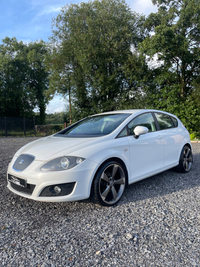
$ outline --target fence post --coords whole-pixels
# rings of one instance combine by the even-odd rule
[[[34,130],[34,134],[36,137],[36,130],[35,121],[35,117],[33,117],[33,122]]]
[[[7,138],[7,120],[5,116],[5,132]]]
[[[23,121],[24,131],[24,135],[26,138],[26,128],[25,121],[25,117],[23,117]]]

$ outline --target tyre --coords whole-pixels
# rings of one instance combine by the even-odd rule
[[[180,155],[179,164],[177,167],[177,171],[184,173],[189,172],[192,166],[193,161],[193,157],[191,149],[188,145],[185,145],[182,150]]]
[[[94,179],[92,187],[91,198],[94,203],[99,204],[105,206],[112,206],[116,204],[120,199],[122,196],[126,186],[126,173],[125,168],[116,161],[110,161],[105,163],[104,163],[97,172]]]

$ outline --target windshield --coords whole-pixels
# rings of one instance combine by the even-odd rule
[[[68,128],[59,133],[69,137],[92,137],[103,136],[109,134],[115,130],[130,114],[124,113],[126,114],[118,114],[100,115],[87,118]]]

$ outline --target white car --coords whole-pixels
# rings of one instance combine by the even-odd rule
[[[108,112],[91,116],[80,121],[51,136],[39,139],[26,145],[17,151],[8,167],[7,177],[8,181],[8,188],[13,192],[19,195],[33,200],[54,202],[75,201],[90,198],[96,203],[108,206],[116,204],[120,199],[127,185],[177,166],[177,169],[182,172],[188,172],[191,168],[193,159],[189,133],[178,118],[174,115],[157,110],[145,110],[128,110]]]

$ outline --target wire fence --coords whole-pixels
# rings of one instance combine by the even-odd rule
[[[44,125],[38,125],[37,122],[37,118],[35,117],[0,117],[0,137],[6,137],[13,136],[11,137],[18,136],[20,137],[25,136],[47,136],[55,133],[60,131],[66,127],[67,125],[66,123],[62,124]]]
[[[36,118],[34,117],[0,117],[0,136],[7,136],[5,137],[12,136],[36,136],[36,131],[35,127],[36,123]]]

